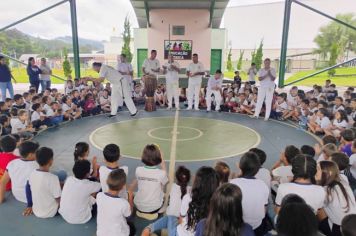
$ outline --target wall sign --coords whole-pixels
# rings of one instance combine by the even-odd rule
[[[165,40],[164,43],[164,59],[168,59],[168,56],[169,52],[172,56],[173,54],[174,59],[179,60],[191,60],[192,58],[192,40]]]

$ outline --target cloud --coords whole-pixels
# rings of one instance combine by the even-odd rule
[[[134,27],[137,27],[137,23],[133,9],[129,0],[77,0],[78,33],[80,37],[101,40],[108,40],[114,27],[120,32],[122,32],[124,19],[128,15]],[[64,36],[71,35],[71,27],[69,3],[65,3],[60,6],[17,25],[14,27],[28,34],[45,38],[54,38],[60,36]],[[2,4],[0,18],[0,28],[33,13],[60,1],[58,0],[38,0],[34,1],[14,0],[1,0]]]

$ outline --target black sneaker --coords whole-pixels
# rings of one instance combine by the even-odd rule
[[[116,115],[111,115],[111,114],[107,116],[109,118],[116,117]]]
[[[131,117],[134,117],[139,113],[137,109],[136,113],[132,114],[131,113]]]

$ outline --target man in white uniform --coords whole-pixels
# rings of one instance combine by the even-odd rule
[[[222,99],[221,92],[222,85],[223,79],[222,81],[223,76],[221,70],[218,69],[215,74],[215,75],[210,77],[208,83],[206,95],[207,111],[208,113],[211,109],[211,97],[213,93],[215,99],[216,105],[215,110],[218,111],[220,110],[220,107]]]
[[[108,117],[112,117],[116,116],[120,99],[124,100],[127,107],[132,116],[135,116],[138,112],[134,104],[131,96],[128,82],[123,77],[119,72],[112,67],[101,64],[103,63],[93,62],[93,69],[100,74],[99,75],[98,81],[103,82],[106,78],[110,82],[112,86],[111,103],[111,115]]]
[[[265,122],[269,119],[271,111],[272,102],[275,86],[276,73],[275,69],[270,67],[271,62],[269,58],[264,59],[264,68],[261,68],[258,73],[258,78],[260,82],[260,87],[258,91],[257,103],[256,106],[254,115],[251,117],[256,118],[258,118],[264,101],[265,103],[266,110],[265,115]]]
[[[173,98],[174,96],[174,101],[176,109],[178,110],[179,108],[179,76],[180,66],[174,59],[172,55],[169,55],[168,60],[168,62],[163,65],[164,74],[166,74],[166,87],[167,91],[168,109],[172,109],[172,104]]]
[[[118,62],[117,69],[127,82],[129,86],[129,92],[131,96],[132,97],[134,85],[133,84],[133,69],[131,63],[127,62],[127,58],[125,54],[121,54],[120,57],[120,62]],[[123,99],[120,99],[119,102],[119,106],[122,107],[123,105]]]
[[[204,67],[202,63],[198,61],[198,54],[193,54],[193,61],[187,68],[187,75],[189,79],[188,84],[188,89],[187,93],[188,97],[188,106],[187,110],[191,110],[193,106],[193,98],[194,100],[194,106],[195,110],[199,110],[199,97],[203,75],[205,74]]]
[[[150,58],[145,59],[145,60],[143,64],[142,69],[144,75],[152,75],[157,77],[160,71],[160,63],[158,59],[156,59],[157,53],[157,51],[155,50],[151,50],[151,53]]]

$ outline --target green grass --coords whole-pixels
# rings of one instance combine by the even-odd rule
[[[299,82],[294,85],[313,86],[314,84],[323,85],[324,85],[325,81],[325,80],[329,79],[337,86],[356,86],[356,68],[337,68],[336,71],[336,75],[345,75],[345,76],[341,76],[329,77],[329,75],[325,72],[300,82]],[[301,78],[317,71],[318,70],[310,70],[308,71],[304,71],[298,72],[293,75],[286,80],[285,82],[286,84],[292,82]],[[348,75],[353,75],[351,76],[347,76]]]
[[[325,84],[325,80],[329,79],[337,86],[343,86],[347,87],[351,86],[355,87],[356,85],[356,68],[352,67],[350,68],[337,68],[336,71],[336,75],[341,75],[339,76],[329,77],[330,76],[326,72],[297,83],[294,85],[308,86],[312,86],[316,84],[320,85],[324,85]],[[307,71],[301,71],[294,74],[285,81],[285,84],[289,83],[311,74],[318,71],[319,70],[309,70]],[[226,78],[231,78],[231,80],[234,76],[234,72],[233,71],[229,72],[227,71],[223,73]],[[247,80],[247,76],[246,72],[243,71],[239,73],[242,79],[243,80]],[[351,76],[347,76],[348,75],[353,75]],[[345,76],[341,76],[342,75],[346,75]]]
[[[18,83],[29,83],[28,74],[27,76],[26,68],[12,68],[12,73]],[[87,76],[98,77],[98,73],[94,71],[91,69],[82,69],[81,72],[81,76],[83,77]],[[63,71],[64,70],[54,69],[52,71],[53,74],[63,78],[65,78]],[[56,78],[52,77],[52,83],[57,84],[62,84],[65,82]],[[72,72],[72,78],[74,78],[74,72]]]

